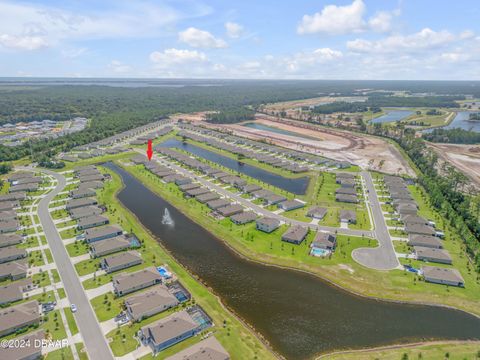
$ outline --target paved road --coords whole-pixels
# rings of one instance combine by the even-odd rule
[[[45,173],[54,176],[58,182],[56,188],[40,201],[38,208],[38,215],[41,223],[66,292],[70,302],[76,304],[78,310],[75,315],[76,321],[85,345],[88,355],[91,360],[106,360],[114,358],[104,336],[88,299],[71,261],[58,232],[50,215],[48,206],[50,202],[56,195],[62,191],[66,184],[65,176],[51,171],[40,170]]]
[[[169,161],[162,159],[158,155],[154,155],[154,159],[161,163],[169,166],[181,174],[187,177],[193,178],[206,187],[211,189],[222,195],[231,199],[263,216],[275,218],[288,224],[298,224],[303,226],[307,226],[314,230],[320,230],[332,232],[336,232],[340,234],[355,236],[373,237],[372,231],[364,230],[358,230],[345,228],[340,228],[324,226],[311,223],[307,223],[289,218],[273,212],[255,204],[242,197],[227,190],[205,178],[200,177],[194,174],[190,171]],[[137,151],[143,154],[144,150],[139,150]]]
[[[375,248],[363,248],[355,249],[352,253],[352,257],[361,264],[367,267],[379,270],[392,270],[400,265],[396,256],[391,238],[383,215],[381,205],[375,190],[374,184],[370,173],[364,170],[361,174],[365,180],[372,211],[375,226],[374,237],[379,241],[379,246]]]

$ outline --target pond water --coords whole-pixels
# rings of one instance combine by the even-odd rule
[[[268,184],[290,192],[299,195],[305,194],[309,183],[309,177],[291,178],[287,178],[280,175],[269,172],[258,167],[249,165],[208,150],[189,143],[184,143],[176,139],[171,138],[161,143],[161,146],[179,148],[205,159],[221,165],[244,174]]]
[[[288,359],[299,360],[311,358],[317,353],[340,349],[379,346],[404,341],[428,339],[469,339],[480,338],[480,319],[463,312],[440,307],[398,304],[359,297],[330,285],[311,275],[291,270],[286,270],[251,262],[239,256],[228,248],[225,244],[147,188],[130,174],[114,164],[105,165],[121,175],[125,187],[118,194],[119,199],[139,220],[172,254],[182,264],[199,277],[220,296],[223,302],[249,323],[268,340],[274,349]],[[166,208],[174,222],[174,226],[162,224],[161,220]],[[297,251],[309,251],[305,246],[297,246]],[[292,245],[285,245],[289,252]]]
[[[387,110],[386,114],[372,120],[371,119],[371,123],[378,123],[395,122],[399,121],[413,114],[413,111],[407,110]]]

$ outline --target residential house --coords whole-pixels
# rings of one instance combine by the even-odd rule
[[[463,277],[457,269],[449,268],[445,268],[428,266],[424,266],[420,269],[423,275],[426,282],[448,285],[453,286],[464,287],[465,283]]]
[[[78,208],[87,206],[96,205],[98,201],[94,198],[81,198],[79,199],[75,199],[69,200],[66,204],[66,210],[69,211]]]
[[[5,246],[10,246],[19,244],[23,242],[23,238],[21,235],[15,234],[1,234],[0,237],[0,248],[7,247]]]
[[[109,219],[107,217],[98,215],[91,215],[93,216],[84,217],[79,219],[78,222],[78,226],[77,226],[79,230],[85,230],[91,228],[100,226],[105,225],[109,223]]]
[[[408,245],[411,246],[416,246],[441,249],[443,248],[443,244],[441,240],[440,240],[436,237],[428,235],[410,234],[412,235],[409,235]]]
[[[257,215],[252,211],[246,211],[230,216],[230,220],[235,223],[235,224],[240,225],[252,222],[257,218]]]
[[[270,233],[277,229],[280,225],[280,221],[274,218],[264,217],[263,218],[257,219],[256,222],[256,229],[267,233]]]
[[[26,277],[28,266],[26,259],[20,259],[22,260],[8,262],[0,264],[0,280],[8,279],[14,281]]]
[[[325,216],[327,212],[327,209],[322,207],[314,206],[307,211],[307,217],[310,217],[316,219],[322,220]]]
[[[126,251],[128,252],[123,252],[119,254],[103,258],[101,262],[101,268],[105,270],[108,274],[109,273],[124,269],[137,265],[141,264],[143,261],[141,257],[137,252],[133,251]]]
[[[206,203],[215,200],[219,199],[220,197],[217,193],[213,192],[207,192],[209,193],[202,194],[195,197],[197,201],[198,201],[201,203]]]
[[[141,321],[146,318],[150,317],[178,305],[179,303],[178,299],[173,295],[165,285],[160,284],[151,287],[147,291],[130,296],[125,301],[125,308],[130,317],[134,321]]]
[[[90,246],[90,251],[93,258],[107,255],[128,249],[131,245],[130,242],[125,235],[121,235],[115,237],[93,243]]]
[[[13,282],[6,285],[0,286],[0,305],[12,303],[18,301],[23,300],[23,292],[33,289],[33,283],[31,278],[27,278],[29,279],[24,279],[19,281]]]
[[[220,215],[225,217],[229,217],[236,214],[243,212],[243,208],[241,205],[235,204],[231,204],[233,205],[228,205],[224,207],[219,208],[216,210]]]
[[[28,302],[6,308],[0,310],[0,337],[2,337],[20,330],[25,328],[31,325],[39,324],[41,316],[40,317],[39,305],[38,301],[34,300]]]
[[[70,192],[69,194],[72,199],[77,199],[89,197],[92,197],[96,195],[96,193],[93,189],[89,188],[81,188],[83,189],[79,189],[71,191]]]
[[[6,247],[0,248],[0,264],[20,259],[27,257],[27,252],[25,249],[21,249],[14,246],[10,246]]]
[[[358,199],[356,195],[340,194],[336,194],[336,200],[337,202],[354,203],[358,203]]]
[[[115,225],[108,225],[106,226],[97,228],[87,229],[85,232],[85,239],[87,243],[90,243],[122,235],[123,231],[121,228]]]
[[[224,207],[230,204],[230,201],[229,201],[225,199],[217,199],[219,200],[215,200],[207,202],[207,206],[211,209],[214,210],[218,210],[216,209],[220,208]]]
[[[7,360],[37,360],[42,358],[42,346],[37,345],[45,339],[45,331],[41,329],[22,336],[13,338],[12,344],[5,344],[8,346],[0,346],[0,359]],[[25,346],[15,346],[19,344],[23,344]]]
[[[415,246],[414,251],[415,257],[420,260],[439,263],[450,264],[452,263],[452,259],[448,251],[443,249],[424,247],[419,246]]]
[[[124,273],[114,276],[113,280],[113,285],[116,296],[122,296],[141,289],[161,283],[162,278],[157,269],[154,266],[131,273]]]
[[[11,233],[15,232],[15,231],[19,230],[20,226],[20,224],[18,220],[14,219],[15,220],[0,221],[0,234]]]
[[[278,205],[279,208],[284,210],[285,211],[289,211],[304,207],[305,205],[306,204],[297,200],[288,200],[286,201],[280,202]]]
[[[77,208],[70,210],[70,217],[73,219],[78,221],[78,220],[83,218],[101,214],[105,211],[103,209],[97,206],[87,206],[83,207]]]
[[[297,245],[303,242],[308,233],[309,229],[300,225],[292,225],[282,236],[282,241],[288,242],[290,243],[297,244]]]
[[[312,247],[333,251],[335,250],[337,242],[335,234],[319,231],[316,235],[314,240],[311,245],[311,247]]]
[[[165,359],[166,360],[230,360],[230,356],[224,348],[213,335]]]
[[[352,210],[340,210],[340,222],[351,224],[356,224],[357,219],[356,212]]]

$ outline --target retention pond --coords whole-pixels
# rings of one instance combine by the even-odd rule
[[[129,173],[113,164],[106,164],[123,178],[124,186],[117,197],[139,220],[172,254],[182,264],[199,277],[219,295],[223,302],[249,323],[270,342],[273,348],[288,359],[308,359],[318,353],[339,349],[369,347],[401,342],[426,339],[471,339],[480,338],[480,319],[464,312],[440,307],[400,304],[369,299],[353,295],[308,274],[254,263],[239,256],[218,239],[147,188]],[[175,225],[162,224],[161,219],[167,207]]]
[[[199,157],[219,164],[233,170],[244,174],[271,185],[298,195],[302,195],[306,192],[309,182],[309,177],[289,178],[276,174],[270,172],[257,167],[246,164],[233,159],[194,145],[189,143],[185,143],[176,139],[169,139],[160,144],[162,146],[179,148]]]

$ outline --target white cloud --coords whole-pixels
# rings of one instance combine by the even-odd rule
[[[115,73],[120,74],[124,74],[130,72],[132,68],[131,67],[131,66],[125,64],[117,60],[113,60],[108,64],[108,68]]]
[[[47,47],[49,46],[48,41],[44,38],[40,36],[34,36],[24,35],[20,36],[5,34],[0,34],[0,46],[11,49],[18,50],[36,50]]]
[[[238,38],[242,35],[244,31],[244,27],[241,25],[237,23],[231,22],[227,22],[225,23],[225,27],[227,34],[227,36],[231,38]]]
[[[215,37],[209,32],[192,27],[191,27],[179,33],[179,41],[183,42],[193,47],[200,48],[223,48],[227,47],[227,43],[223,40]]]
[[[31,3],[18,3],[11,1],[0,1],[0,35],[3,39],[2,44],[5,46],[28,50],[55,45],[62,41],[69,40],[76,40],[156,37],[165,33],[171,25],[179,20],[204,15],[212,10],[196,2],[191,2],[185,10],[181,11],[173,7],[166,2],[143,0],[132,2],[124,0],[104,0],[101,7],[93,9],[68,10],[64,8]]]
[[[76,58],[86,53],[88,50],[88,49],[84,47],[82,48],[73,48],[63,49],[61,52],[62,56],[65,58],[69,58],[71,59]]]
[[[343,34],[360,31],[365,28],[365,22],[363,18],[366,8],[362,0],[354,0],[352,4],[344,6],[328,5],[323,8],[321,12],[318,12],[312,15],[304,15],[297,29],[298,34],[324,33],[331,34]]]
[[[183,65],[191,63],[200,63],[205,62],[208,60],[206,55],[202,52],[195,50],[179,49],[172,48],[166,49],[161,52],[157,51],[150,53],[150,59],[156,67],[162,68],[177,65]]]
[[[396,12],[381,11],[377,13],[373,17],[369,19],[368,24],[371,29],[378,32],[386,32],[391,30],[392,22],[393,17],[398,13]]]
[[[439,31],[437,32],[429,28],[425,28],[418,32],[410,35],[393,35],[377,41],[372,41],[361,39],[352,40],[347,42],[347,48],[355,52],[366,53],[390,53],[411,52],[440,47],[461,39],[460,36],[456,36],[445,30]]]

